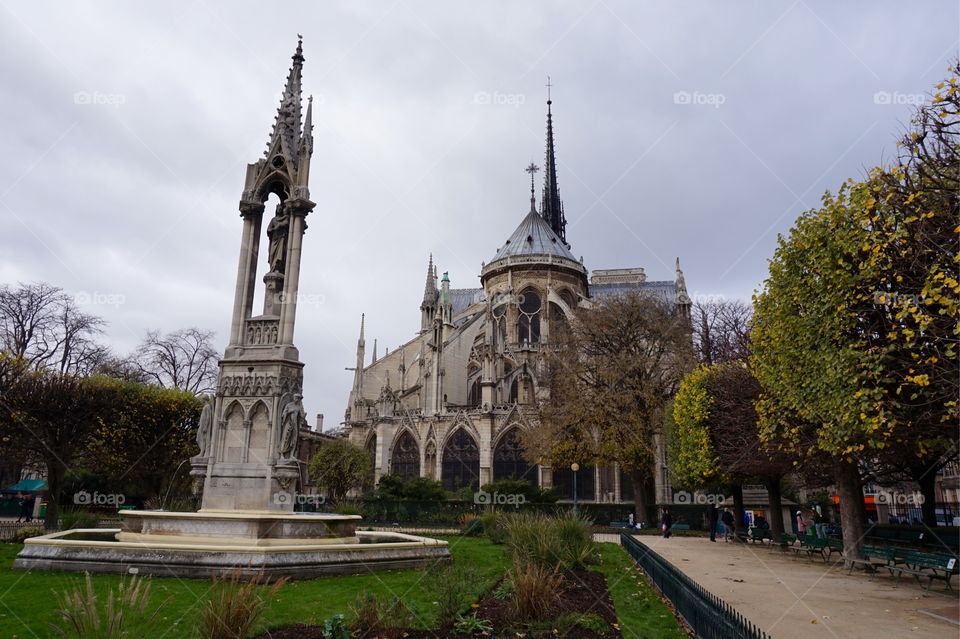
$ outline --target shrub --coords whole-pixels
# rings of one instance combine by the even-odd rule
[[[268,600],[274,597],[287,580],[283,577],[270,585],[260,574],[247,581],[242,581],[240,571],[233,571],[229,578],[214,577],[209,599],[201,610],[199,633],[202,639],[243,639],[249,635],[265,610]]]
[[[461,526],[461,534],[468,536],[479,536],[484,534],[485,528],[485,522],[479,517],[472,513],[465,513],[459,517],[459,522]]]
[[[392,499],[403,499],[423,501],[437,501],[446,499],[446,493],[441,482],[425,477],[417,477],[405,480],[395,475],[384,475],[379,481],[374,495],[379,498]]]
[[[513,594],[511,601],[512,610],[518,619],[525,621],[544,619],[559,599],[559,593],[564,581],[563,576],[552,568],[530,562],[528,563],[515,563],[508,573],[508,578],[512,584]]]
[[[344,620],[344,615],[338,614],[325,620],[324,619],[322,632],[324,639],[350,639],[350,632]]]
[[[471,599],[473,588],[477,580],[477,571],[470,566],[458,564],[448,564],[441,569],[430,574],[430,591],[435,598],[438,608],[438,615],[439,625],[451,623]]]
[[[538,504],[551,503],[555,503],[558,499],[557,495],[550,490],[544,490],[527,480],[509,478],[507,479],[502,479],[486,484],[482,488],[483,491],[491,494],[496,493],[503,495],[523,495],[527,503],[534,503]]]
[[[60,526],[61,530],[66,530],[80,528],[97,528],[100,518],[97,514],[77,508],[64,508],[60,514]]]
[[[32,526],[28,527],[24,527],[17,530],[8,541],[11,543],[16,543],[20,544],[24,543],[25,539],[46,534],[44,528],[37,526]]]
[[[361,639],[378,637],[393,630],[410,627],[414,625],[416,617],[413,611],[396,596],[388,603],[382,600],[378,600],[375,594],[370,591],[359,595],[351,608],[354,618],[351,628]]]
[[[51,624],[52,629],[59,636],[73,636],[79,639],[117,639],[128,636],[128,629],[131,622],[148,623],[154,619],[170,598],[160,604],[153,612],[148,614],[151,587],[149,580],[135,576],[128,581],[122,580],[115,590],[111,588],[108,593],[105,605],[101,607],[93,587],[92,579],[89,573],[85,573],[84,584],[76,590],[66,591],[58,599],[59,608],[57,612],[61,619],[61,626]]]
[[[507,539],[507,534],[506,519],[505,515],[497,511],[491,511],[486,513],[482,516],[482,520],[485,533],[487,537],[492,543],[500,545],[506,543]]]

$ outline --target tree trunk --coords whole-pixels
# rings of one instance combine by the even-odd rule
[[[937,527],[936,516],[936,465],[932,465],[921,469],[917,469],[912,473],[916,482],[919,486],[920,493],[922,497],[921,504],[921,509],[923,524],[931,528]]]
[[[647,484],[646,477],[643,473],[637,472],[631,472],[630,475],[634,493],[635,515],[637,525],[648,523],[647,500]]]
[[[56,459],[47,461],[47,485],[48,490],[47,507],[44,522],[44,527],[46,531],[56,531],[59,527],[59,502],[65,469]]]
[[[770,527],[772,537],[775,542],[780,542],[784,531],[783,520],[782,516],[783,512],[781,494],[781,481],[780,477],[771,477],[765,479],[765,483],[768,494],[768,501],[769,505],[768,520]]]
[[[860,557],[866,530],[866,515],[862,490],[862,483],[859,471],[855,462],[840,460],[835,462],[835,481],[838,493],[844,551],[844,555],[850,557]]]
[[[734,540],[737,541],[743,538],[742,536],[747,534],[744,528],[744,517],[745,511],[744,506],[742,484],[736,484],[731,486],[731,491],[734,503],[734,521],[735,533]]]

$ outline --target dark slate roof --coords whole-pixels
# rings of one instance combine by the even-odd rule
[[[470,306],[475,303],[481,301],[483,294],[483,288],[465,288],[461,289],[450,289],[449,291],[452,308],[452,313],[454,317]]]
[[[588,285],[591,297],[602,297],[622,294],[631,291],[637,291],[652,294],[657,296],[669,303],[674,303],[676,299],[675,281],[647,281],[639,283],[612,283],[592,284]]]
[[[491,261],[517,255],[552,255],[565,258],[576,262],[577,260],[564,243],[550,227],[548,223],[535,210],[531,210],[500,249]]]

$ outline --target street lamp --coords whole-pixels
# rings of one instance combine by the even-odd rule
[[[577,473],[580,468],[579,463],[573,462],[570,467],[573,473],[573,508],[575,515],[577,511]]]

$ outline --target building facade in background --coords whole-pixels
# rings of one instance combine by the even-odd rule
[[[572,252],[566,234],[566,219],[558,188],[551,105],[548,99],[546,146],[543,188],[538,207],[534,189],[535,164],[526,168],[532,177],[529,208],[505,242],[480,269],[480,288],[453,288],[448,273],[440,271],[429,257],[418,332],[412,339],[378,358],[375,346],[368,362],[362,318],[352,385],[344,419],[350,440],[371,452],[377,480],[386,473],[408,478],[422,476],[440,480],[448,490],[479,486],[504,478],[523,478],[544,488],[553,488],[563,499],[573,497],[572,471],[534,463],[524,458],[519,433],[538,426],[538,402],[545,400],[543,350],[549,346],[552,333],[572,316],[575,308],[589,306],[594,298],[637,290],[675,304],[679,313],[689,313],[690,303],[678,259],[674,279],[649,281],[641,267],[590,270]],[[593,467],[585,459],[577,478],[577,496],[584,501],[617,502],[633,500],[630,480],[615,467]],[[663,442],[659,442],[660,460],[655,479],[657,502],[670,501]]]

